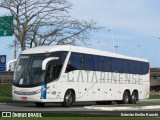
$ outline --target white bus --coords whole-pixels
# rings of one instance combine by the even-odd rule
[[[149,97],[150,87],[149,63],[147,60],[138,58],[130,57],[123,55],[93,49],[75,46],[67,45],[56,45],[54,46],[45,46],[32,48],[24,51],[20,54],[17,63],[15,70],[14,75],[12,90],[12,97],[13,101],[23,101],[34,102],[38,106],[43,106],[49,102],[58,102],[67,107],[71,106],[74,102],[87,101],[94,101],[98,104],[103,104],[110,103],[113,101],[126,104],[130,103],[134,104],[141,99],[145,99]]]

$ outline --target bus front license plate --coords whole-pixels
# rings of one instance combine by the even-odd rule
[[[21,97],[22,102],[23,101],[26,101],[27,99],[27,97]]]

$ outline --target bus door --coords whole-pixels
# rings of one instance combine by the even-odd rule
[[[58,73],[56,72],[58,72],[58,68],[57,65],[51,64],[53,65],[49,65],[46,73],[46,80],[48,84],[47,85],[47,93],[46,98],[51,99],[56,98],[57,87],[56,82],[55,82],[58,77]]]

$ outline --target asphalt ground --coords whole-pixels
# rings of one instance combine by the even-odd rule
[[[73,106],[69,107],[62,107],[61,104],[57,103],[45,103],[47,104],[43,107],[38,107],[33,103],[0,103],[0,111],[53,111],[62,111],[60,112],[67,111],[106,111],[106,110],[110,111],[127,110],[135,110],[142,111],[146,110],[151,111],[149,110],[156,111],[160,111],[160,100],[158,99],[153,99],[155,100],[150,99],[148,100],[146,100],[138,101],[137,104],[132,106],[133,105],[126,106],[128,105],[123,105],[114,103],[111,105],[96,105],[96,103],[94,102],[78,102],[73,104]],[[145,109],[145,106],[148,106],[148,108],[146,107]],[[102,108],[104,109],[101,109]],[[117,108],[119,109],[116,109]]]

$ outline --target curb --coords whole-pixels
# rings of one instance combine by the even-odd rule
[[[85,107],[83,108],[94,110],[100,110],[109,111],[122,110],[143,110],[156,109],[160,109],[160,105],[156,105],[154,106],[142,106],[128,107],[99,107],[93,106]]]
[[[160,101],[160,99],[146,99],[142,100],[139,100],[140,102],[144,101],[142,102],[154,101]]]

